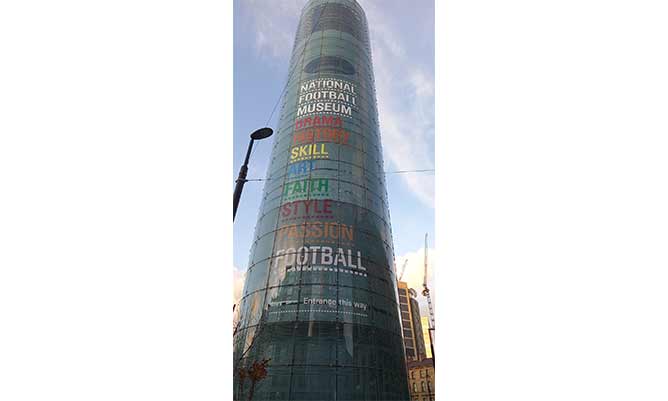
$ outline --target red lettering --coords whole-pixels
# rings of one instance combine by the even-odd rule
[[[300,214],[304,217],[317,215],[332,214],[332,199],[319,200],[313,199],[311,200],[302,200],[290,202],[285,204],[280,207],[280,213],[282,217],[295,217]]]
[[[343,126],[341,118],[337,116],[325,115],[321,116],[309,117],[295,121],[295,130],[297,130],[312,127],[322,126],[339,127]]]
[[[313,128],[306,128],[295,132],[293,136],[293,146],[302,143],[327,142],[332,142],[336,143],[347,144],[350,133],[340,128],[318,127]]]
[[[327,200],[323,200],[323,213],[330,214],[331,214],[331,199],[325,199]]]

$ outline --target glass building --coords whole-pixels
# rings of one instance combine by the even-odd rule
[[[235,399],[247,399],[252,386],[250,379],[241,380],[237,374],[239,368],[248,368],[256,361],[270,359],[266,378],[255,383],[252,400],[409,400],[409,393],[399,312],[390,219],[387,199],[368,30],[364,12],[355,0],[310,0],[303,9],[294,43],[287,85],[265,185],[239,311],[240,320],[234,335]]]

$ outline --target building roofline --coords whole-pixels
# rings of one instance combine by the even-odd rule
[[[434,367],[433,358],[426,358],[419,361],[408,361],[407,364],[408,369],[413,368],[428,366]]]

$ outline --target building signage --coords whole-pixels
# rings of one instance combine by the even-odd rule
[[[327,218],[332,216],[332,208],[333,201],[330,199],[317,200],[316,198],[311,200],[303,200],[290,202],[282,205],[280,211],[280,215],[285,218],[296,217],[308,217]]]
[[[312,161],[304,161],[290,164],[288,167],[288,171],[287,176],[290,177],[298,175],[308,174],[310,172],[315,169],[315,161],[311,160]]]
[[[301,239],[307,240],[318,239],[329,240],[335,242],[353,242],[354,230],[352,226],[341,224],[334,222],[328,222],[314,221],[299,224],[284,226],[278,230],[278,238]]]
[[[329,197],[329,184],[330,180],[326,178],[313,178],[309,179],[305,179],[284,183],[283,199],[288,201],[293,200],[304,199],[309,197],[314,197],[325,198]]]
[[[313,127],[343,127],[342,119],[340,117],[332,115],[316,115],[316,116],[299,119],[295,120],[295,130],[298,130]]]
[[[361,251],[354,251],[350,249],[340,248],[335,248],[327,246],[303,246],[298,248],[290,248],[277,250],[274,255],[274,266],[283,266],[287,272],[296,271],[322,271],[322,267],[329,267],[324,271],[350,273],[366,276],[366,268],[362,264],[362,258]]]
[[[347,144],[350,133],[340,128],[320,127],[313,128],[309,128],[296,132],[293,136],[293,144],[296,145],[303,143],[320,142],[332,142],[342,144]]]
[[[356,99],[355,86],[351,82],[338,79],[322,78],[304,82],[300,86],[300,92],[298,102],[297,117],[313,114],[326,112],[351,117],[353,108],[356,104]]]
[[[297,146],[292,148],[290,152],[291,154],[290,158],[290,162],[303,161],[301,160],[324,159],[329,158],[329,153],[327,149],[326,144],[321,143],[319,144],[312,144]]]

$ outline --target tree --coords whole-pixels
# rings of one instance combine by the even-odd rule
[[[240,400],[243,395],[244,389],[244,384],[245,380],[248,375],[248,371],[244,368],[239,368],[237,373],[239,378],[239,388],[237,400]]]
[[[248,369],[248,375],[251,380],[251,387],[249,393],[248,401],[252,401],[255,389],[256,384],[267,377],[267,368],[270,359],[264,359],[259,362],[257,361],[253,363],[250,369]]]
[[[243,363],[243,359],[253,348],[257,339],[263,330],[268,313],[269,305],[267,305],[267,308],[263,309],[262,314],[259,320],[255,331],[252,335],[249,346],[234,355],[233,368],[233,372],[235,372],[239,380],[237,401],[241,401],[243,396],[245,379],[251,378],[251,388],[248,400],[251,400],[255,390],[255,386],[257,382],[262,380],[267,376],[267,372],[266,368],[270,359],[263,359],[260,361],[256,360],[252,363],[250,368],[246,368]],[[240,319],[234,326],[234,334],[235,336],[242,323]]]

